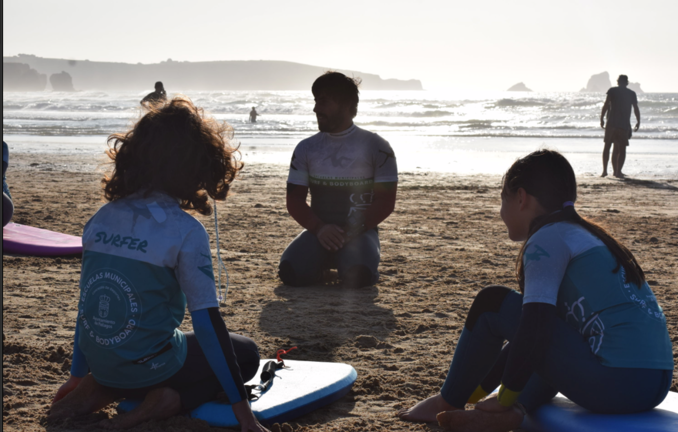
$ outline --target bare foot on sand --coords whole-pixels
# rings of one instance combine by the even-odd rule
[[[606,177],[608,175],[607,171],[604,171],[601,176],[602,177]]]
[[[97,425],[103,429],[127,429],[149,420],[159,420],[171,417],[177,414],[181,411],[181,403],[179,393],[172,389],[164,387],[149,392],[142,403],[136,408],[128,412],[116,416],[109,420],[105,420]]]
[[[523,414],[518,408],[514,407],[511,410],[499,413],[493,413],[480,410],[461,410],[442,412],[436,416],[440,426],[448,430],[455,432],[507,432],[519,428],[523,419]]]
[[[91,374],[83,378],[77,387],[62,399],[56,402],[51,407],[47,419],[50,422],[59,421],[92,413],[98,411],[116,400],[110,392],[95,381]]]
[[[415,422],[433,422],[437,421],[436,416],[440,413],[446,411],[451,412],[458,409],[447,403],[439,393],[426,399],[418,403],[413,407],[400,410],[397,414],[398,417],[404,420]]]

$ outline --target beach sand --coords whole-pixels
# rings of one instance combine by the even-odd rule
[[[286,167],[280,165],[248,165],[233,187],[233,195],[218,206],[222,256],[230,274],[230,291],[222,311],[229,330],[252,337],[259,345],[262,357],[273,357],[278,348],[300,347],[287,356],[292,359],[344,362],[354,365],[359,377],[352,391],[338,402],[291,422],[286,431],[438,431],[438,425],[413,424],[396,419],[395,411],[437,392],[443,382],[471,301],[483,286],[499,283],[518,288],[513,275],[514,261],[520,245],[509,240],[499,214],[499,176],[462,177],[448,174],[402,173],[396,210],[381,226],[381,281],[374,287],[351,291],[334,284],[300,289],[282,286],[275,274],[280,254],[301,229],[285,210]],[[46,425],[44,419],[52,397],[69,374],[81,262],[79,257],[44,258],[3,255],[3,430],[68,431],[86,428],[94,421],[115,414],[113,406],[96,415],[58,425]],[[587,177],[579,179],[580,193],[577,207],[581,214],[600,222],[635,253],[666,314],[676,360],[678,356],[678,181],[624,181]],[[96,162],[83,157],[13,153],[8,177],[16,205],[15,222],[80,236],[85,223],[103,202],[100,187],[101,174],[94,171]],[[132,431],[211,430],[204,422],[178,417],[166,421],[145,423]],[[199,216],[214,241],[213,218]],[[181,329],[192,329],[188,314]],[[674,379],[672,390],[678,391],[678,379]]]

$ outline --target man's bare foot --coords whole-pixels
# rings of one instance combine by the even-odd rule
[[[415,422],[435,422],[437,414],[446,411],[453,411],[458,409],[447,403],[440,394],[438,394],[421,401],[412,407],[400,410],[397,414],[398,417],[404,420]]]
[[[619,173],[613,175],[617,178],[623,178],[627,177],[623,173],[619,172]]]
[[[87,374],[82,380],[77,387],[63,398],[52,405],[49,412],[47,419],[50,422],[63,420],[92,413],[100,410],[114,401],[114,397],[110,392],[95,381],[91,374]]]
[[[604,171],[601,176],[602,177],[606,177],[608,175],[607,171]]]
[[[150,391],[143,402],[136,408],[128,412],[116,416],[111,419],[102,421],[98,426],[104,429],[127,429],[149,420],[159,420],[171,417],[177,414],[181,411],[181,403],[179,393],[172,389],[165,387]]]
[[[517,407],[513,407],[511,410],[499,413],[493,413],[480,410],[461,410],[442,412],[436,416],[440,426],[448,430],[455,432],[507,432],[519,428],[523,420],[523,414]]]

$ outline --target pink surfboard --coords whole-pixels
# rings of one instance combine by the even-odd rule
[[[82,253],[82,241],[80,237],[65,234],[23,225],[12,223],[11,222],[3,228],[3,253],[7,253],[38,256],[50,256],[73,255]]]

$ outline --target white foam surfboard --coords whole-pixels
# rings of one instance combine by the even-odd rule
[[[252,410],[259,421],[265,424],[282,423],[299,417],[337,400],[349,392],[357,377],[355,369],[348,364],[338,363],[285,360],[286,367],[277,371],[272,384],[267,391],[251,404]],[[205,420],[212,426],[231,427],[239,425],[229,404],[214,401],[202,405],[190,412],[190,417]],[[134,408],[141,402],[125,400],[119,404],[118,410],[124,412]],[[263,367],[269,360],[261,360],[259,369],[255,377],[246,385],[258,385]]]

